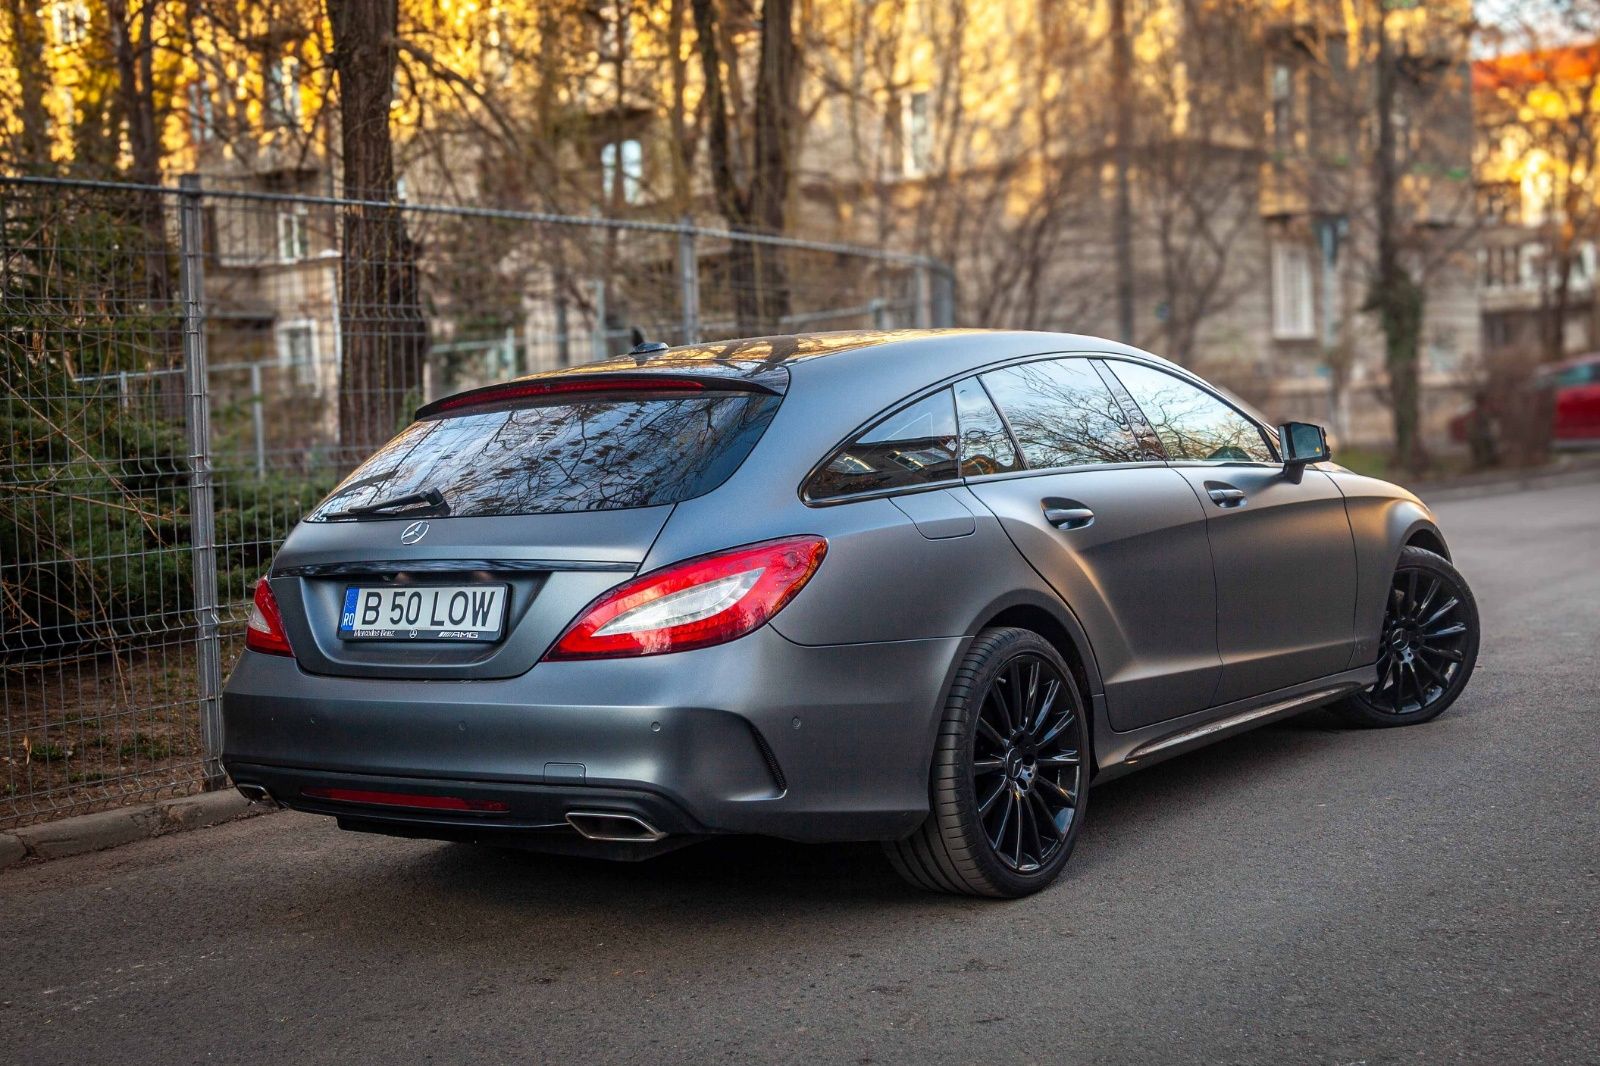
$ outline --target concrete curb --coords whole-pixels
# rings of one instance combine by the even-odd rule
[[[96,851],[177,831],[200,828],[268,812],[276,808],[266,804],[253,804],[232,788],[226,790],[68,818],[14,829],[0,834],[0,869],[30,858],[53,859]]]

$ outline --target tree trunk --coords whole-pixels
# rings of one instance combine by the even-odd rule
[[[422,372],[429,336],[420,301],[416,245],[407,234],[404,219],[395,202],[395,170],[389,116],[396,57],[398,0],[326,0],[334,47],[332,63],[338,85],[344,195],[348,198],[376,202],[344,208],[340,294],[341,365],[339,407],[339,438],[345,464],[359,461],[403,426],[422,397]]]
[[[155,82],[154,0],[147,0],[134,12],[126,0],[109,0],[106,6],[113,57],[117,72],[116,97],[123,117],[130,163],[126,178],[139,185],[155,186],[161,183],[162,146],[159,133],[163,120]],[[173,298],[175,286],[164,218],[164,197],[158,192],[147,192],[136,197],[136,222],[144,232],[143,263],[143,287],[152,309],[164,309]],[[160,348],[176,355],[176,329]]]
[[[12,62],[18,84],[18,133],[12,144],[13,161],[28,172],[43,173],[52,170],[49,116],[45,106],[45,93],[49,80],[43,54],[44,32],[35,0],[7,0],[5,10]]]
[[[1113,161],[1115,176],[1115,200],[1112,224],[1112,240],[1114,252],[1117,319],[1119,339],[1126,343],[1136,343],[1135,289],[1132,240],[1131,159],[1134,124],[1132,92],[1132,46],[1126,18],[1126,0],[1112,0],[1110,32],[1111,58],[1111,95],[1114,112],[1114,130]]]
[[[1374,193],[1377,227],[1377,261],[1366,307],[1377,313],[1385,339],[1385,358],[1389,376],[1397,465],[1414,474],[1425,467],[1426,457],[1420,431],[1420,387],[1418,362],[1425,293],[1402,261],[1399,204],[1400,171],[1393,118],[1397,71],[1388,36],[1386,20],[1380,12],[1378,26],[1376,115],[1378,127],[1378,141],[1374,161]]]
[[[751,157],[746,168],[735,164],[714,0],[692,0],[704,84],[708,156],[719,210],[734,232],[784,232],[797,121],[798,50],[795,43],[793,0],[766,0],[762,8],[760,53],[755,96]],[[735,240],[728,255],[728,279],[739,331],[746,334],[774,332],[790,309],[790,294],[780,249]],[[737,175],[741,168],[749,174],[748,185],[741,187]]]
[[[1542,353],[1545,362],[1558,362],[1566,357],[1566,323],[1571,302],[1571,279],[1573,263],[1573,250],[1567,241],[1558,239],[1555,243],[1557,267],[1553,290],[1543,308]]]
[[[750,193],[750,216],[755,227],[769,233],[781,233],[785,229],[795,135],[797,66],[798,58],[793,25],[793,0],[766,0],[763,8],[760,63],[755,93],[752,183]],[[779,330],[782,318],[789,313],[789,294],[781,249],[760,244],[754,247],[757,271],[757,313],[764,331]]]

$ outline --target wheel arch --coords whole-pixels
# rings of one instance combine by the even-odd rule
[[[1419,547],[1439,555],[1448,560],[1452,559],[1448,547],[1442,535],[1436,526],[1424,519],[1413,524],[1402,543],[1402,547]]]
[[[1066,662],[1082,695],[1090,733],[1091,773],[1098,773],[1098,758],[1095,752],[1095,738],[1100,735],[1104,711],[1103,684],[1091,643],[1081,625],[1065,604],[1051,601],[1042,595],[1018,593],[989,604],[971,628],[969,637],[989,628],[1012,627],[1026,629],[1037,633],[1051,643]]]

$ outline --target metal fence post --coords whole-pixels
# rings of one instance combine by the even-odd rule
[[[221,764],[222,728],[220,710],[221,666],[213,489],[209,419],[209,390],[205,336],[203,210],[199,175],[189,174],[180,179],[179,214],[180,272],[183,330],[183,357],[188,403],[186,430],[190,464],[189,495],[198,692],[205,786],[209,790],[224,787],[226,780]]]
[[[609,346],[606,299],[606,282],[602,279],[594,280],[595,332],[592,339],[594,359],[603,360],[609,356]]]
[[[935,264],[931,268],[933,275],[933,305],[931,309],[931,325],[935,328],[949,328],[954,325],[955,309],[955,276],[944,264]]]
[[[689,218],[685,217],[679,235],[679,276],[681,296],[682,331],[682,344],[695,344],[700,342],[700,301],[698,271],[694,232]]]
[[[251,362],[249,368],[251,395],[251,415],[256,474],[258,478],[265,478],[265,449],[262,370],[260,362]]]

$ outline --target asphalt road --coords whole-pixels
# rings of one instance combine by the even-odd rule
[[[904,888],[871,847],[805,847],[747,840],[700,846],[645,865],[617,866],[344,834],[320,819],[288,813],[0,873],[0,1062],[44,1063],[517,1062],[1600,1062],[1600,483],[1441,504],[1441,519],[1484,610],[1483,657],[1467,694],[1437,723],[1409,730],[1343,731],[1317,711],[1096,789],[1077,856],[1053,890],[1014,904],[935,897]]]

